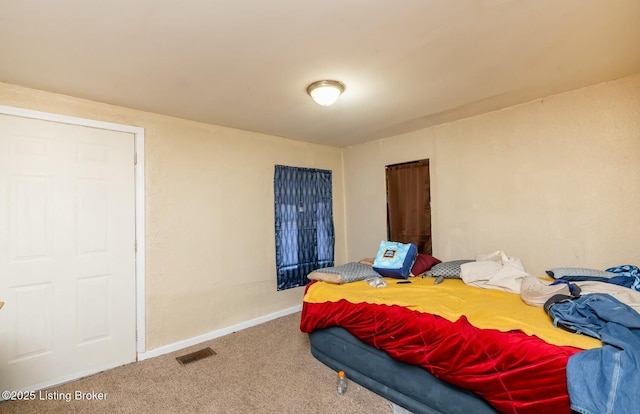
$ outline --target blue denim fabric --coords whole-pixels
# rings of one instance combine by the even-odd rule
[[[625,304],[607,294],[589,294],[574,300],[566,300],[552,305],[549,311],[555,325],[562,324],[580,333],[601,339],[603,347],[580,352],[570,357],[567,366],[568,389],[572,409],[582,414],[636,414],[640,405],[640,363],[640,314]]]

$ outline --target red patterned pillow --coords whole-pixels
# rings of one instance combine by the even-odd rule
[[[427,254],[419,253],[416,258],[411,271],[411,274],[415,276],[420,275],[425,272],[429,270],[436,264],[441,263],[441,260]]]

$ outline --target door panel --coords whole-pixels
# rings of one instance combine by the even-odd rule
[[[39,385],[65,381],[79,374],[95,372],[134,361],[136,353],[135,332],[135,237],[134,134],[0,114],[0,299],[6,303],[0,314],[0,348],[0,388],[4,390],[36,389]]]

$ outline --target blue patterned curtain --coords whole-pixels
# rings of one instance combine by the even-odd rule
[[[309,280],[305,277],[315,269],[334,266],[334,245],[335,239],[332,212],[332,171],[276,165],[274,177],[275,219],[276,262],[277,272],[277,291],[306,285]]]

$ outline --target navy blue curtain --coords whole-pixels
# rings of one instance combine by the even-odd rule
[[[308,281],[306,276],[315,269],[334,266],[334,247],[335,239],[332,212],[332,172],[325,170],[276,165],[274,175],[275,231],[277,277],[277,291],[306,285]]]

